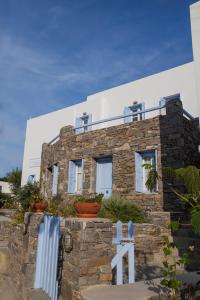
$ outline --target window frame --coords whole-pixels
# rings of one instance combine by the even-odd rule
[[[28,176],[27,183],[29,183],[34,184],[36,181],[36,175],[35,174],[31,174]]]
[[[69,160],[68,165],[68,188],[67,193],[72,194],[81,194],[83,190],[84,172],[84,160],[82,159],[76,159],[74,160]],[[82,179],[80,184],[82,187],[79,191],[78,188],[78,175],[81,175],[81,179]],[[82,171],[80,173],[79,168],[80,167],[79,163],[81,163],[81,169]],[[71,174],[71,172],[74,172],[74,174]]]
[[[135,122],[140,121],[145,119],[145,113],[140,114],[139,112],[145,110],[145,107],[144,102],[139,102],[141,103],[138,103],[128,106],[124,108],[124,113],[125,117],[124,118],[124,123]],[[131,114],[133,113],[137,113],[137,114],[133,116]],[[127,117],[125,116],[128,115]]]
[[[144,158],[150,156],[152,153],[152,158],[150,159],[153,159],[155,163],[155,167],[157,171],[157,150],[155,149],[149,149],[151,150],[136,151],[135,154],[135,189],[136,193],[142,193],[149,194],[158,193],[158,181],[155,189],[151,191],[147,189],[145,185],[146,179],[144,175],[145,171],[145,167],[142,165],[146,162],[144,162]]]

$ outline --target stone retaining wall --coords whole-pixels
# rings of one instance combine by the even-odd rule
[[[12,224],[11,220],[3,221],[0,220],[0,236],[1,240],[0,245],[0,258],[3,251],[6,251],[5,261],[6,267],[6,275],[9,276],[12,281],[13,285],[16,290],[16,298],[12,300],[28,300],[28,289],[33,288],[35,271],[36,256],[38,233],[38,226],[43,216],[44,215],[38,214],[27,213],[25,217],[25,224],[15,225]],[[4,247],[2,247],[2,240],[4,243]],[[4,272],[0,272],[1,274]]]
[[[111,284],[112,278],[111,261],[115,253],[115,250],[112,244],[112,237],[116,236],[115,227],[108,219],[88,219],[68,218],[61,221],[61,229],[62,237],[60,245],[59,266],[59,281],[61,295],[63,300],[74,300],[81,299],[81,291],[86,287],[94,285]],[[24,224],[13,226],[10,221],[0,221],[0,234],[1,240],[7,248],[7,258],[9,255],[9,265],[6,260],[7,267],[6,270],[16,289],[16,300],[27,300],[29,289],[33,288],[35,271],[38,235],[38,227],[43,218],[42,214],[27,213]],[[170,234],[168,229],[169,217],[169,213],[159,212],[156,217],[149,215],[149,219],[156,220],[155,223],[135,224],[135,249],[137,278],[153,278],[157,276],[162,264],[162,236]],[[3,249],[2,244],[0,244],[0,258]],[[126,225],[124,225],[124,231],[126,231]]]

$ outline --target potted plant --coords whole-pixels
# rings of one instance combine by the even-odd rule
[[[103,194],[87,194],[89,195],[79,196],[78,195],[77,199],[74,204],[74,207],[76,211],[76,216],[80,218],[96,218],[99,211],[101,207],[101,203],[103,196]]]
[[[39,213],[43,213],[48,206],[48,203],[43,196],[44,195],[39,194],[38,195],[34,195],[33,198],[33,202],[31,202],[31,208],[33,212]]]
[[[42,212],[47,208],[48,204],[44,197],[41,193],[40,190],[40,186],[39,182],[35,182],[33,183],[28,183],[19,189],[18,195],[17,196],[17,200],[20,205],[23,211],[27,211],[31,208],[33,212]]]

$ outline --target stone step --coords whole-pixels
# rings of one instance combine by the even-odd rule
[[[174,236],[173,239],[174,243],[178,249],[183,249],[187,250],[189,246],[194,246],[195,249],[200,249],[200,240],[199,238],[195,238],[191,237],[191,238],[183,236]]]
[[[175,232],[174,236],[187,237],[189,238],[200,239],[200,236],[194,232],[194,231],[191,225],[187,224],[183,224],[185,225],[181,225],[180,229]]]
[[[172,221],[177,221],[178,219],[181,223],[188,222],[190,220],[189,216],[183,212],[179,211],[173,211],[175,212],[170,211],[170,216]]]

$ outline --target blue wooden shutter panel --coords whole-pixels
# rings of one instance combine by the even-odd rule
[[[89,114],[88,117],[88,122],[89,124],[92,123],[92,114]],[[88,126],[88,131],[91,131],[92,130],[92,126],[90,126],[92,125]]]
[[[83,125],[83,122],[81,117],[77,117],[79,118],[76,118],[75,125],[75,127],[79,127]],[[75,133],[76,131],[76,134],[82,133],[84,130],[83,128],[79,128],[77,129],[76,129]]]
[[[124,110],[123,114],[126,115],[133,113],[132,112],[130,108],[129,107],[125,107]],[[124,123],[127,123],[132,121],[132,117],[130,116],[125,116],[124,119]]]
[[[68,191],[69,193],[73,193],[75,192],[76,176],[76,165],[74,161],[69,161],[68,177]]]
[[[141,110],[144,111],[145,109],[145,104],[143,103],[141,103]],[[142,115],[141,119],[144,120],[145,118],[145,113],[142,113]]]
[[[81,192],[83,192],[84,176],[84,160],[81,160],[82,169],[82,173],[81,184]]]
[[[139,192],[143,192],[143,172],[142,161],[142,157],[140,153],[136,152],[135,155],[135,179],[136,191]]]
[[[53,184],[52,193],[53,195],[57,195],[58,178],[58,165],[53,165]]]

